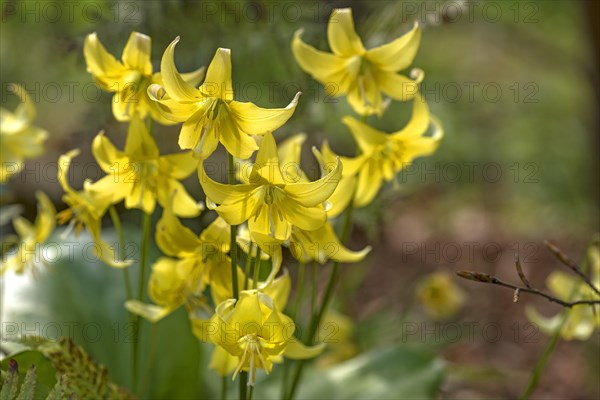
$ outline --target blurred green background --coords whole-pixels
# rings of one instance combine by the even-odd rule
[[[413,65],[426,71],[422,89],[433,113],[442,121],[446,135],[437,153],[401,174],[372,206],[357,212],[358,225],[352,238],[352,248],[373,244],[373,254],[361,265],[347,267],[337,307],[358,322],[354,338],[361,350],[397,344],[399,321],[429,321],[414,300],[414,283],[427,271],[477,269],[515,279],[512,261],[516,249],[528,252],[526,270],[539,285],[556,264],[539,245],[546,239],[553,240],[574,257],[582,254],[592,234],[599,229],[598,43],[591,26],[600,24],[594,2],[560,1],[424,1],[276,1],[192,1],[77,1],[68,6],[53,2],[3,1],[0,45],[2,106],[13,109],[17,100],[6,91],[9,82],[21,83],[30,93],[39,112],[36,124],[50,132],[46,155],[27,164],[35,172],[14,177],[2,192],[4,201],[23,204],[29,216],[36,209],[31,189],[42,189],[59,204],[61,191],[49,166],[71,148],[82,148],[81,163],[92,163],[90,143],[102,128],[119,147],[124,141],[126,126],[113,120],[110,105],[112,94],[99,92],[86,70],[81,47],[86,34],[96,32],[111,54],[119,56],[132,29],[152,36],[154,65],[158,69],[162,52],[176,36],[182,36],[175,55],[179,71],[188,71],[209,63],[217,47],[232,48],[234,88],[238,99],[267,107],[286,106],[298,89],[303,92],[297,111],[276,137],[305,132],[310,136],[304,153],[307,171],[313,177],[319,174],[309,149],[327,139],[340,154],[353,154],[354,144],[340,117],[353,113],[344,99],[328,98],[322,88],[295,64],[289,45],[294,32],[302,26],[306,42],[327,51],[326,25],[331,9],[352,6],[357,30],[368,47],[384,43],[407,31],[416,19],[423,27],[421,47]],[[516,397],[545,340],[541,334],[533,344],[508,339],[507,333],[498,343],[477,340],[445,346],[420,340],[442,354],[451,367],[441,390],[446,398]],[[598,363],[590,363],[585,354],[599,354],[597,333],[588,343],[566,343],[552,360],[563,367],[548,370],[538,391],[539,396],[597,397],[600,393],[597,380]],[[467,291],[467,305],[455,321],[497,322],[507,332],[514,323],[525,323],[522,304],[512,305],[510,292],[458,282]],[[371,117],[368,122],[385,131],[397,131],[408,119],[410,106],[394,102],[381,118]],[[177,151],[178,126],[158,128],[155,136],[165,152]],[[91,167],[76,171],[75,188],[84,178],[99,179],[99,170]],[[185,184],[200,198],[198,181],[192,176]],[[140,218],[135,212],[123,216],[133,227]],[[451,246],[461,249],[459,257],[444,251]],[[89,350],[102,361],[102,350]],[[117,308],[120,300],[116,294],[111,299]],[[483,364],[490,370],[475,372]],[[491,258],[485,248],[496,251]],[[569,367],[575,373],[562,375]],[[520,375],[517,386],[511,379]]]

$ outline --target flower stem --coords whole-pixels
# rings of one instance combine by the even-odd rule
[[[258,286],[258,284],[260,277],[261,262],[260,258],[261,254],[261,250],[258,246],[257,248],[256,257],[252,257],[253,277],[253,285],[252,289],[256,290]]]
[[[290,317],[295,321],[300,309],[301,300],[303,296],[304,283],[305,279],[305,264],[300,262],[299,267],[299,271],[298,280],[297,291],[295,299],[294,307],[291,313]]]
[[[222,378],[221,387],[221,400],[225,400],[226,398],[228,383],[228,378],[227,376],[223,376]]]
[[[142,234],[140,250],[140,271],[138,283],[137,301],[143,301],[144,297],[145,277],[146,273],[147,255],[150,237],[151,223],[151,214],[143,212],[142,217]],[[132,387],[134,394],[137,389],[138,368],[139,348],[141,325],[141,320],[140,316],[136,316],[133,326],[133,340],[134,344],[133,367]]]
[[[307,344],[313,344],[314,338],[323,317],[330,303],[338,278],[340,261],[335,261],[332,270],[321,306],[318,312],[312,318],[308,331]],[[346,211],[344,223],[340,239],[342,243],[346,242],[350,233],[352,223],[353,205],[352,201]],[[287,399],[293,399],[303,372],[306,360],[300,360],[298,367],[294,376],[291,388],[289,393]]]
[[[231,225],[230,230],[230,252],[231,262],[232,284],[232,290],[233,298],[237,300],[239,297],[239,292],[237,270],[237,265],[238,251],[236,239],[237,235],[237,225]],[[228,172],[229,184],[231,185],[235,184],[235,180],[234,159],[232,154],[228,154]]]
[[[249,279],[250,272],[253,261],[252,253],[254,244],[250,241],[249,248],[249,252],[246,261],[244,273],[244,281],[243,290],[247,290],[248,289]]]

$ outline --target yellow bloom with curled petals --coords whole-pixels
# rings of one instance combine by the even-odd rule
[[[327,220],[327,213],[322,205],[335,189],[343,169],[339,162],[327,175],[314,182],[299,181],[296,177],[290,177],[280,166],[275,140],[271,133],[267,133],[264,137],[248,178],[248,182],[235,185],[228,185],[217,182],[207,176],[203,166],[199,168],[200,183],[207,197],[208,204],[226,221],[232,225],[238,225],[246,221],[251,235],[260,234],[278,241],[285,241],[290,237],[293,225],[305,230],[314,230],[323,226]]]
[[[102,131],[94,140],[92,147],[93,154],[103,171],[108,174],[112,183],[108,189],[113,193],[113,203],[125,199],[125,208],[139,208],[149,215],[153,212],[157,201],[165,208],[173,197],[175,215],[187,217],[197,216],[203,210],[203,205],[197,202],[189,195],[184,186],[179,180],[186,178],[196,170],[198,162],[190,151],[160,156],[158,146],[139,117],[134,117],[131,121],[128,132],[124,151],[118,151]]]
[[[423,71],[415,70],[414,80],[396,72],[409,68],[412,63],[419,47],[421,32],[417,23],[409,32],[389,43],[367,50],[355,30],[351,8],[334,9],[330,17],[327,29],[328,40],[332,53],[323,52],[303,42],[301,38],[302,30],[297,31],[292,42],[292,50],[295,58],[300,67],[323,85],[331,96],[346,95],[349,103],[355,111],[361,115],[381,115],[384,109],[384,103],[381,92],[396,100],[406,101],[412,98],[418,91],[418,85],[423,78]]]
[[[527,306],[526,311],[527,317],[539,327],[541,331],[549,335],[559,329],[561,337],[566,340],[588,340],[596,330],[600,328],[600,309],[596,306],[580,305],[564,311],[551,317],[542,316],[533,306]],[[564,301],[583,300],[600,300],[600,296],[589,287],[580,277],[560,271],[554,271],[547,278],[546,285],[555,296]],[[600,248],[597,241],[589,247],[587,256],[589,268],[588,276],[594,287],[600,288]]]
[[[272,371],[273,363],[280,361],[282,356],[295,359],[302,359],[311,358],[321,353],[324,348],[323,344],[311,347],[306,347],[294,338],[295,324],[289,317],[282,313],[273,298],[266,294],[258,291],[242,291],[239,300],[229,299],[218,305],[215,314],[211,319],[209,324],[208,337],[212,342],[226,350],[229,354],[238,358],[238,363],[233,376],[233,380],[240,371],[248,371],[248,385],[254,385],[256,374],[256,369],[263,369],[267,374]]]
[[[94,252],[104,262],[113,267],[126,267],[132,263],[128,261],[119,261],[112,247],[106,242],[101,239],[101,220],[112,200],[114,194],[109,190],[111,177],[107,176],[94,183],[85,180],[83,190],[79,191],[74,190],[68,183],[69,168],[73,158],[79,154],[79,150],[73,150],[59,157],[58,174],[58,180],[65,193],[61,199],[70,207],[57,214],[57,219],[60,224],[70,223],[64,234],[66,236],[73,228],[77,237],[85,226],[95,242]]]
[[[35,193],[38,201],[38,210],[36,218],[33,224],[26,219],[20,216],[13,219],[13,226],[18,236],[18,241],[15,249],[11,249],[7,255],[3,255],[3,259],[0,263],[0,276],[4,274],[7,270],[11,270],[18,274],[20,274],[27,270],[35,271],[35,264],[41,259],[39,256],[39,246],[48,239],[55,227],[56,211],[54,206],[45,193],[39,191]]]
[[[190,314],[200,312],[207,307],[203,294],[206,286],[217,280],[217,285],[211,285],[211,294],[216,304],[231,296],[231,260],[227,255],[230,245],[230,227],[223,219],[217,218],[198,235],[182,224],[174,213],[173,204],[163,209],[163,214],[156,227],[156,244],[167,257],[162,257],[153,265],[148,290],[150,298],[156,305],[149,305],[136,301],[127,301],[127,308],[152,322],[156,322],[185,304]],[[222,279],[213,276],[221,273],[227,276]]]
[[[21,86],[14,84],[9,84],[8,89],[16,94],[20,98],[21,102],[13,113],[3,107],[0,110],[0,183],[4,183],[13,175],[21,170],[25,159],[36,157],[43,153],[44,149],[43,144],[47,138],[48,134],[45,130],[32,126],[32,123],[35,118],[36,112],[33,102],[26,92]]]
[[[360,155],[354,158],[339,157],[344,167],[344,176],[339,188],[330,200],[334,204],[335,214],[352,200],[357,208],[363,207],[371,203],[384,183],[393,180],[397,173],[410,164],[416,158],[430,155],[435,152],[443,135],[443,129],[437,118],[430,114],[427,104],[420,94],[414,97],[412,116],[407,125],[399,131],[389,134],[378,130],[349,116],[344,117],[342,121],[350,130],[360,149]],[[322,150],[322,163],[331,165],[331,160],[337,157],[326,144]],[[430,127],[433,127],[432,135],[426,136]]]
[[[160,73],[154,73],[151,61],[151,37],[137,32],[132,32],[123,51],[121,61],[116,60],[114,56],[107,52],[95,33],[89,34],[86,38],[84,44],[84,55],[88,72],[92,74],[93,78],[100,88],[106,91],[115,93],[112,103],[113,114],[118,121],[129,121],[136,112],[141,118],[145,118],[148,114],[155,120],[163,124],[172,124],[173,122],[162,117],[157,106],[147,95],[147,88],[152,84],[162,84],[162,79]],[[192,72],[181,76],[191,84],[197,84],[202,78],[204,74],[204,67]]]
[[[449,318],[455,315],[463,305],[466,297],[462,289],[454,283],[452,276],[445,272],[434,272],[423,277],[417,285],[416,294],[422,306],[427,314],[434,318],[439,319]]]
[[[174,65],[174,49],[180,38],[176,38],[166,49],[161,62],[161,69],[164,85],[152,85],[149,89],[150,96],[159,103],[165,117],[176,122],[184,122],[179,137],[179,146],[183,149],[192,149],[202,159],[208,158],[220,141],[231,155],[241,159],[248,159],[258,147],[253,135],[263,135],[280,127],[291,117],[296,107],[300,94],[299,92],[287,107],[274,109],[263,109],[249,102],[240,102],[233,100],[234,96],[231,75],[231,50],[220,47],[209,65],[204,83],[198,88],[188,83],[181,76]]]

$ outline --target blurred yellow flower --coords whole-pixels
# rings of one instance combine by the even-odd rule
[[[110,266],[122,268],[130,265],[131,261],[120,261],[110,245],[101,239],[101,219],[110,205],[113,197],[111,189],[111,177],[107,176],[94,183],[86,180],[82,191],[75,191],[68,183],[69,168],[73,158],[79,154],[79,150],[73,150],[59,157],[58,174],[58,180],[65,193],[61,199],[70,207],[58,213],[56,218],[61,225],[70,221],[68,228],[63,235],[68,235],[73,228],[77,237],[80,233],[84,226],[92,237],[95,243],[94,252],[99,258]]]
[[[130,123],[124,151],[118,151],[102,132],[96,136],[93,142],[92,149],[94,156],[103,171],[108,174],[112,183],[109,189],[113,194],[113,203],[125,198],[125,207],[129,209],[134,208],[142,209],[145,213],[150,214],[154,211],[157,200],[164,208],[169,204],[173,195],[174,214],[185,217],[195,217],[203,210],[203,205],[197,202],[189,195],[184,186],[178,181],[185,178],[196,170],[198,162],[193,156],[192,152],[184,152],[160,156],[159,149],[140,117],[134,117]]]
[[[257,368],[263,369],[267,374],[271,372],[273,362],[279,362],[282,356],[297,359],[304,359],[316,356],[323,350],[324,345],[307,347],[294,338],[295,324],[291,319],[279,311],[281,305],[267,294],[253,290],[241,292],[239,300],[229,299],[218,305],[215,314],[211,319],[206,331],[209,338],[212,342],[226,350],[229,354],[238,358],[238,362],[233,376],[234,380],[240,371],[248,371],[248,385],[254,385]]]
[[[423,71],[415,70],[415,80],[396,73],[411,66],[419,46],[421,33],[417,22],[409,32],[389,43],[367,50],[355,30],[351,8],[334,9],[330,17],[327,29],[328,42],[333,53],[328,53],[318,50],[302,41],[302,30],[297,31],[292,42],[292,50],[295,58],[300,67],[323,85],[330,96],[346,95],[349,103],[356,112],[361,115],[382,114],[385,107],[381,92],[394,99],[402,101],[410,100],[417,92],[418,85],[423,78]]]
[[[314,230],[323,226],[327,220],[326,211],[322,205],[334,191],[342,172],[342,167],[339,161],[329,174],[314,182],[304,182],[292,177],[280,167],[276,144],[271,133],[266,133],[263,139],[254,164],[248,177],[248,183],[229,185],[216,182],[207,176],[202,165],[199,169],[200,182],[207,197],[207,204],[216,211],[231,225],[239,225],[247,220],[250,234],[267,236],[277,241],[285,241],[290,237],[293,225],[305,230]]]
[[[533,306],[527,306],[526,313],[529,319],[538,326],[541,331],[547,334],[551,334],[559,328],[561,337],[566,340],[588,340],[596,329],[600,328],[600,309],[596,306],[580,305],[564,311],[552,317],[545,317],[539,314]],[[577,276],[560,271],[554,271],[547,277],[546,284],[550,291],[558,298],[565,301],[580,300],[599,300],[600,296],[596,293],[584,282]],[[596,288],[600,288],[600,249],[596,242],[588,250],[589,274],[592,283]]]
[[[40,245],[47,240],[55,227],[56,211],[54,206],[49,198],[42,191],[37,191],[36,196],[38,203],[37,207],[38,209],[36,218],[34,224],[19,215],[13,219],[13,226],[18,236],[18,241],[15,248],[10,250],[3,258],[0,262],[0,276],[4,274],[7,270],[11,270],[18,274],[20,274],[27,270],[35,271],[35,264],[42,261],[43,257],[40,254]]]
[[[291,117],[296,107],[300,94],[299,92],[287,107],[275,109],[263,109],[250,102],[246,103],[233,100],[234,96],[231,75],[231,50],[223,48],[218,49],[207,70],[205,82],[198,88],[185,81],[178,72],[174,63],[174,49],[180,38],[176,38],[166,49],[161,62],[161,70],[164,86],[156,84],[149,86],[149,96],[159,103],[164,116],[173,121],[183,123],[179,138],[179,146],[183,149],[192,149],[202,159],[207,158],[216,148],[220,141],[229,153],[238,158],[248,159],[258,147],[252,135],[263,135],[280,127]]]
[[[350,130],[358,144],[361,154],[354,158],[340,157],[344,169],[342,181],[337,193],[335,191],[330,201],[334,205],[332,215],[336,215],[347,206],[352,199],[352,193],[354,193],[354,206],[358,208],[363,207],[371,203],[379,191],[384,181],[390,182],[400,170],[406,167],[416,158],[430,155],[435,152],[443,135],[443,129],[437,118],[430,114],[427,104],[420,94],[414,98],[412,117],[406,126],[399,131],[389,134],[378,130],[349,116],[344,117],[342,121]],[[336,156],[330,149],[328,145],[324,145],[322,152],[322,163],[329,165]],[[432,136],[425,136],[431,125],[433,130]],[[356,176],[355,181],[350,177]]]
[[[460,310],[465,300],[465,295],[462,289],[454,283],[452,276],[445,272],[434,272],[423,277],[417,285],[416,294],[423,308],[428,315],[437,319],[451,318]]]
[[[318,366],[323,367],[333,365],[349,359],[355,356],[359,351],[358,347],[352,338],[354,334],[354,324],[351,318],[334,310],[329,310],[324,316],[317,333],[317,341],[327,344],[327,351],[317,360]]]
[[[3,107],[0,108],[0,183],[4,183],[14,174],[22,170],[24,159],[36,157],[42,154],[44,150],[43,144],[49,134],[44,130],[31,125],[36,115],[36,111],[33,102],[26,92],[21,86],[14,84],[10,84],[7,88],[21,98],[21,102],[17,107],[13,113]]]
[[[156,104],[150,100],[147,94],[147,87],[152,84],[162,84],[162,79],[160,73],[153,73],[151,58],[151,37],[137,32],[132,32],[123,51],[121,61],[117,61],[114,56],[107,52],[95,33],[89,34],[86,38],[84,44],[84,54],[88,72],[92,74],[93,78],[100,88],[106,91],[115,93],[112,103],[113,114],[118,121],[129,121],[136,112],[144,119],[149,113],[153,119],[163,124],[172,124],[173,122],[162,117]],[[204,75],[204,67],[187,74],[182,74],[182,78],[193,85],[198,84]]]

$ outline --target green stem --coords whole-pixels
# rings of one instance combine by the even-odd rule
[[[119,246],[119,261],[123,261],[125,258],[126,246],[121,223],[119,215],[114,206],[109,207],[109,212],[115,229],[117,233]],[[131,284],[129,274],[129,270],[127,267],[122,269],[127,301],[128,300],[132,299],[133,295],[132,294]]]
[[[248,384],[247,386],[248,378],[248,372],[244,371],[242,371],[239,376],[239,399],[242,400],[247,400],[247,396]]]
[[[225,400],[226,398],[228,383],[228,378],[227,376],[223,376],[222,378],[221,387],[221,400]]]
[[[239,297],[239,289],[238,282],[237,269],[238,249],[236,240],[237,234],[237,225],[231,225],[230,230],[230,251],[231,263],[232,285],[233,298],[237,300]],[[231,185],[235,184],[235,180],[234,159],[232,154],[228,154],[228,172],[229,184]]]
[[[254,388],[254,386],[250,386],[248,389],[248,399],[246,400],[252,400]]]
[[[290,317],[295,321],[300,309],[301,302],[303,295],[303,291],[305,284],[304,285],[305,277],[305,264],[300,262],[299,268],[297,291],[294,304],[294,307],[291,313]]]
[[[317,311],[317,306],[318,284],[318,277],[317,262],[313,261],[311,265],[312,280],[311,297],[311,316],[316,315]]]
[[[152,326],[151,334],[149,351],[144,368],[143,376],[141,386],[141,394],[143,399],[148,385],[152,363],[156,353],[158,334],[159,327],[158,323],[154,323]]]
[[[143,212],[142,217],[142,234],[140,250],[140,271],[138,283],[137,301],[143,301],[144,297],[145,277],[146,273],[147,255],[150,237],[151,221],[151,215],[147,213]],[[136,316],[133,326],[133,340],[134,344],[133,355],[133,365],[132,369],[133,373],[132,380],[132,389],[135,394],[137,390],[138,370],[139,347],[141,324],[141,320],[140,316]]]
[[[332,297],[338,277],[339,271],[339,261],[334,262],[332,270],[321,306],[316,316],[312,318],[308,331],[308,335],[307,344],[313,344],[314,338],[323,317],[328,307]],[[353,202],[351,202],[345,214],[345,218],[341,236],[340,237],[341,243],[345,243],[347,240],[351,230],[353,209]],[[306,360],[300,360],[298,367],[294,376],[291,388],[289,393],[287,399],[293,399],[302,375],[304,368],[306,364]]]
[[[258,286],[258,284],[260,277],[261,262],[260,258],[261,254],[261,250],[258,246],[257,248],[256,257],[252,257],[253,277],[253,285],[252,289],[256,290]]]
[[[253,251],[253,243],[251,242],[250,241],[248,255],[246,261],[244,273],[244,281],[243,290],[247,290],[248,289],[249,277],[251,268],[253,261],[252,253]]]

